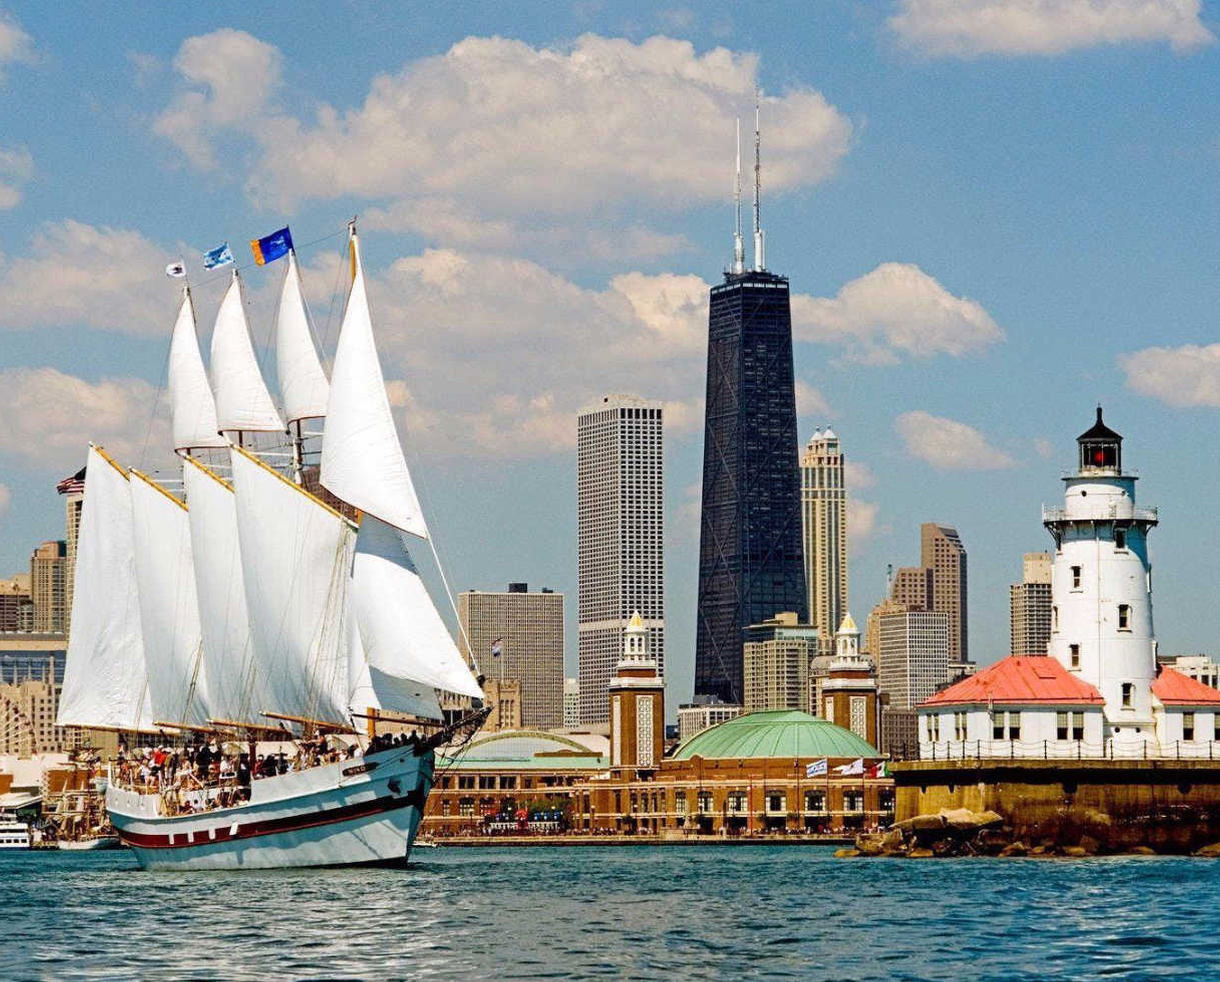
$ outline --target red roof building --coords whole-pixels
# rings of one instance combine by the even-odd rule
[[[1044,656],[1010,656],[972,676],[963,679],[927,699],[922,706],[956,706],[998,704],[1009,705],[1103,705],[1105,699],[1096,688],[1071,674],[1055,658]],[[1186,683],[1206,688],[1175,672]],[[1212,690],[1219,702],[1220,693]]]
[[[1211,708],[1220,707],[1220,692],[1171,668],[1163,667],[1152,685],[1152,693],[1165,706],[1195,706]]]

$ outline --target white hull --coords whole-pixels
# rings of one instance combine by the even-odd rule
[[[433,779],[434,752],[404,747],[252,782],[251,799],[238,806],[167,817],[159,814],[160,796],[140,794],[110,785],[107,791],[107,811],[121,839],[131,847],[142,867],[149,869],[246,869],[406,862]]]
[[[122,842],[118,836],[99,836],[94,838],[75,840],[60,840],[55,844],[59,850],[72,851],[90,851],[121,848]]]

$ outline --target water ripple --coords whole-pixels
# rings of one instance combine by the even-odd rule
[[[1209,861],[1136,857],[1056,862],[945,860],[924,863],[840,861],[823,849],[684,847],[651,848],[438,850],[406,870],[328,870],[177,874],[141,872],[126,853],[0,855],[0,880],[5,886],[0,979],[257,979],[559,979],[576,978],[701,979],[713,977],[873,980],[1105,978],[1190,979],[1215,961],[1211,929],[1197,913],[1220,903],[1220,881]]]

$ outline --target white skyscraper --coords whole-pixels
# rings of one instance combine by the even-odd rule
[[[803,543],[809,622],[819,630],[819,653],[827,655],[833,654],[835,634],[847,611],[848,591],[846,495],[844,476],[844,460],[839,439],[832,429],[816,430],[801,456],[801,498]]]
[[[659,675],[664,673],[663,490],[663,425],[661,404],[628,395],[610,395],[578,415],[578,527],[579,683],[582,724],[608,723],[607,689],[623,647],[624,634],[634,610],[639,612],[647,629],[649,656],[656,661]]]

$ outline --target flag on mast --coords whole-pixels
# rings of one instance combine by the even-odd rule
[[[234,263],[235,259],[227,241],[218,246],[208,251],[203,254],[203,265],[205,269],[212,269]]]
[[[501,656],[502,652],[502,638],[496,638],[491,644],[491,649],[490,653],[493,658],[497,658]]]
[[[828,758],[823,758],[819,760],[809,763],[806,767],[806,777],[809,778],[828,774]]]
[[[186,275],[185,268],[182,262],[174,262],[169,264],[165,268],[165,272],[167,276],[174,278],[181,278]]]
[[[285,255],[294,248],[289,228],[286,226],[268,235],[251,241],[251,248],[256,264],[261,266],[271,262]]]

